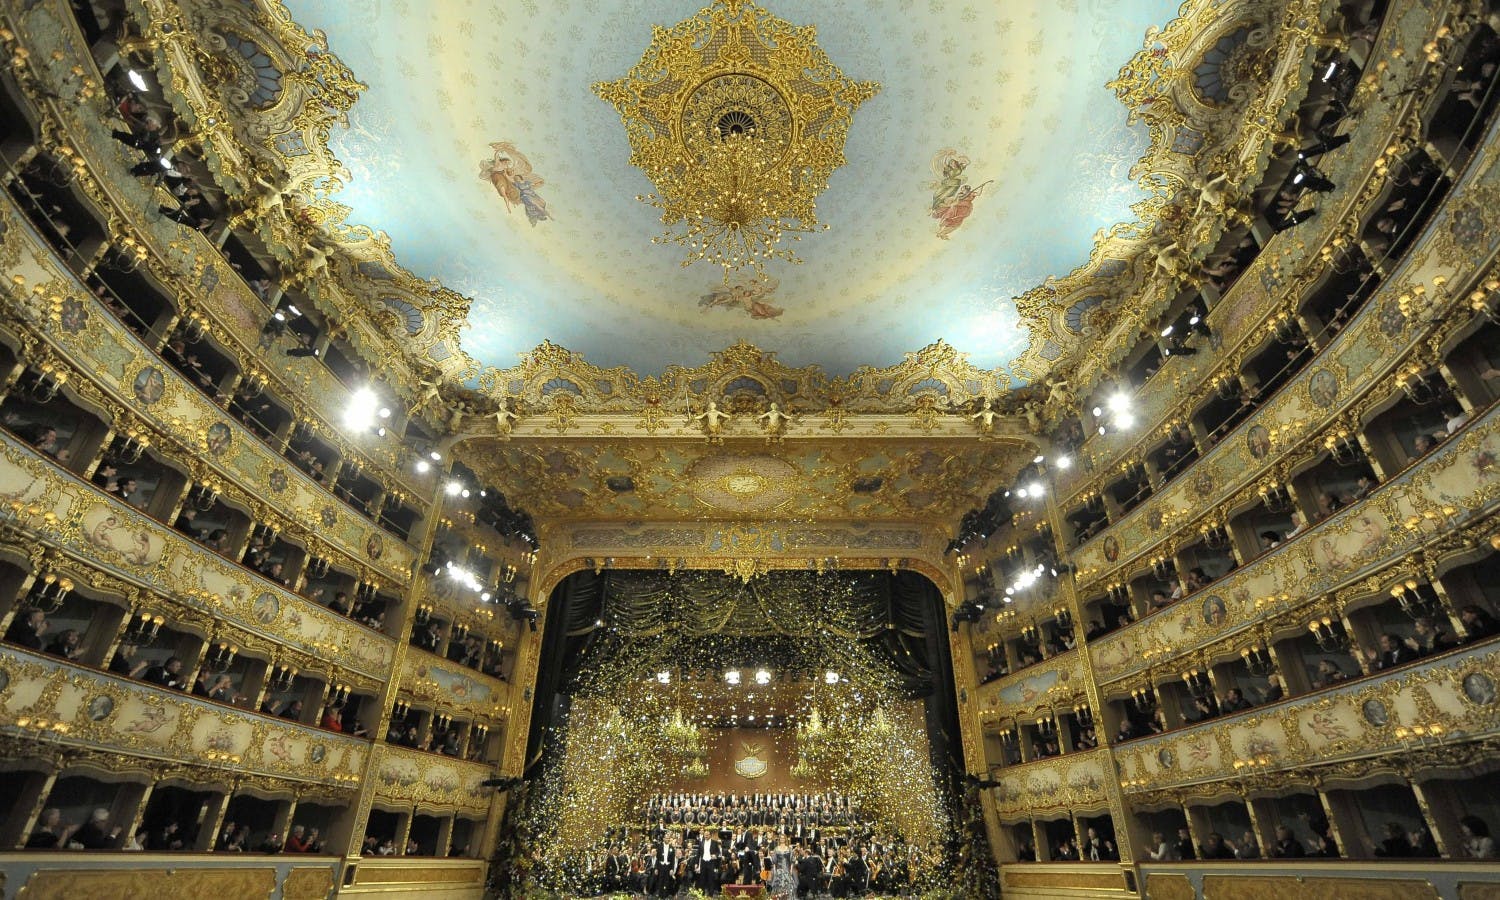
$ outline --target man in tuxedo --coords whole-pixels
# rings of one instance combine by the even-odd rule
[[[648,892],[659,897],[667,897],[676,892],[676,871],[678,859],[677,847],[667,841],[664,834],[658,834],[651,847],[651,878],[648,887]]]
[[[618,891],[623,887],[626,875],[629,871],[628,858],[614,848],[609,848],[605,861],[603,882],[602,886],[605,891]]]
[[[818,856],[816,850],[811,850],[799,858],[796,863],[796,873],[798,881],[798,894],[810,894],[819,888],[824,866],[822,858]]]
[[[722,856],[722,843],[717,834],[706,831],[699,844],[699,859],[697,887],[711,896],[716,895],[719,891],[719,872]]]
[[[860,848],[857,847],[845,863],[844,869],[848,892],[850,896],[862,896],[868,891],[869,868]]]
[[[760,860],[760,847],[756,834],[748,828],[741,833],[735,844],[735,848],[740,865],[738,884],[753,884],[758,882],[761,865]]]

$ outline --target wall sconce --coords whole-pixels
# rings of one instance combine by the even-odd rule
[[[1240,651],[1242,660],[1251,674],[1262,677],[1269,675],[1276,670],[1275,663],[1267,648],[1261,644],[1255,644]]]
[[[306,572],[309,577],[319,579],[323,578],[328,574],[330,567],[330,562],[327,558],[314,556],[307,561],[306,568]]]
[[[209,670],[218,673],[226,671],[233,662],[238,652],[237,646],[224,641],[216,641],[208,650],[205,657],[204,664]]]
[[[466,638],[469,632],[469,626],[460,624],[453,624],[450,630],[450,646],[454,641],[461,642]]]
[[[267,378],[263,373],[256,371],[243,376],[237,388],[238,394],[242,397],[248,399],[259,396],[265,389],[267,382]]]
[[[392,715],[393,720],[400,720],[404,722],[409,716],[411,709],[410,703],[405,701],[398,701],[394,704]]]
[[[1309,623],[1308,628],[1320,648],[1326,652],[1341,652],[1349,647],[1349,636],[1341,620],[1328,616],[1324,616]]]
[[[1083,703],[1074,707],[1074,712],[1075,718],[1081,727],[1086,728],[1090,728],[1094,726],[1094,717],[1091,708],[1087,703]]]
[[[149,612],[141,612],[130,617],[122,634],[123,641],[141,646],[148,646],[155,640],[165,620],[162,615]]]
[[[196,508],[201,511],[208,511],[220,500],[221,492],[217,485],[207,482],[203,482],[194,485],[192,490],[191,501]]]
[[[1156,709],[1158,702],[1157,694],[1152,687],[1146,686],[1132,691],[1132,702],[1136,709],[1143,713],[1148,713]]]
[[[1425,372],[1421,366],[1416,363],[1411,363],[1398,370],[1396,377],[1398,384],[1410,400],[1419,405],[1426,405],[1434,402],[1445,396],[1447,392],[1440,379],[1435,377],[1435,373]]]
[[[252,543],[259,542],[265,547],[269,547],[275,544],[279,536],[279,529],[273,525],[269,524],[256,524],[252,530]]]
[[[1182,678],[1192,696],[1196,698],[1205,698],[1212,692],[1212,686],[1205,672],[1198,667],[1182,673]]]
[[[1438,612],[1440,603],[1435,590],[1430,585],[1420,583],[1413,579],[1408,579],[1403,583],[1399,583],[1391,588],[1390,593],[1405,614],[1413,620],[1427,616],[1432,616]]]
[[[1040,645],[1040,638],[1039,631],[1033,623],[1032,625],[1023,626],[1020,630],[1020,637],[1023,643],[1034,646]]]
[[[61,606],[73,589],[74,583],[68,578],[59,576],[52,572],[48,572],[35,580],[25,600],[25,605],[39,609],[48,614],[56,612]]]
[[[1395,729],[1394,736],[1404,744],[1442,743],[1447,730],[1445,726],[1435,721],[1424,723],[1420,723],[1409,726],[1399,726]]]
[[[1214,379],[1212,383],[1217,396],[1221,399],[1229,400],[1238,397],[1240,393],[1240,386],[1238,382],[1235,378],[1224,376],[1219,376]]]
[[[1199,529],[1205,546],[1211,549],[1223,549],[1229,544],[1228,533],[1222,525],[1206,524]]]
[[[1233,764],[1236,775],[1244,776],[1267,770],[1273,761],[1269,754],[1253,757],[1236,759]]]
[[[203,339],[208,329],[207,319],[200,312],[192,312],[187,315],[179,325],[179,332],[185,343],[196,343]]]
[[[1053,612],[1058,628],[1065,633],[1073,631],[1073,618],[1070,611],[1062,607],[1057,607]]]
[[[433,732],[446,732],[451,724],[452,719],[450,715],[446,714],[434,714],[432,721]]]
[[[1277,512],[1283,512],[1291,509],[1291,500],[1290,495],[1285,486],[1275,481],[1270,481],[1261,485],[1257,491],[1268,511]]]
[[[1150,563],[1152,572],[1155,577],[1161,580],[1168,580],[1175,575],[1175,567],[1169,559],[1165,556],[1159,556],[1152,559]]]
[[[42,364],[37,368],[35,378],[26,388],[26,394],[32,399],[40,403],[46,403],[54,399],[63,383],[67,380],[69,373],[56,367],[50,361]]]
[[[351,694],[351,687],[342,683],[334,683],[330,689],[329,700],[329,705],[334,706],[341,705],[347,702]]]
[[[293,688],[299,671],[295,666],[285,665],[278,665],[273,668],[268,681],[268,687],[273,692],[279,693],[289,691]]]
[[[379,587],[378,583],[362,581],[357,583],[355,588],[356,600],[362,603],[368,603],[375,600]],[[427,608],[429,615],[431,612],[431,608],[429,605]]]
[[[1329,434],[1324,441],[1324,445],[1336,463],[1346,466],[1357,464],[1363,462],[1365,457],[1363,449],[1347,429],[1341,429],[1336,432]]]
[[[430,604],[424,603],[417,606],[414,615],[414,624],[418,626],[425,626],[428,622],[433,612],[433,608]]]
[[[1109,586],[1107,593],[1112,604],[1118,606],[1128,604],[1130,599],[1128,587],[1121,583],[1116,583]]]
[[[1469,295],[1469,306],[1473,311],[1482,315],[1492,323],[1500,323],[1500,279],[1490,278]]]
[[[145,434],[131,427],[123,433],[116,436],[109,454],[110,458],[120,463],[131,464],[138,462],[149,445],[149,440]]]
[[[1048,716],[1039,716],[1036,720],[1036,726],[1040,735],[1047,737],[1057,734],[1057,724],[1055,718]]]

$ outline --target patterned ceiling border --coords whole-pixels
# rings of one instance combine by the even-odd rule
[[[443,424],[456,401],[493,410],[509,396],[540,398],[546,383],[533,380],[561,360],[597,376],[577,394],[576,410],[644,410],[693,378],[678,366],[657,377],[643,377],[624,368],[596,369],[565,349],[544,342],[514,369],[484,369],[458,346],[471,301],[432,280],[419,279],[396,262],[384,233],[346,221],[351,210],[335,200],[350,174],[329,149],[329,130],[342,123],[365,85],[328,50],[326,35],[301,29],[280,0],[128,0],[142,39],[121,41],[126,54],[152,48],[167,95],[193,132],[221,183],[294,281],[305,284],[317,304],[343,324],[352,342],[372,360],[404,359],[411,370],[395,377],[435,424]],[[1098,382],[1163,310],[1192,266],[1236,217],[1241,190],[1253,184],[1308,82],[1314,48],[1327,43],[1324,20],[1334,14],[1334,0],[1186,0],[1168,26],[1148,31],[1143,48],[1110,84],[1135,122],[1147,123],[1151,147],[1129,174],[1149,195],[1132,207],[1139,219],[1098,232],[1087,263],[1016,298],[1021,318],[1031,329],[1030,345],[1013,369],[1033,382],[1049,375],[1078,390]],[[862,370],[839,380],[801,369],[801,401],[817,408],[837,407],[851,392],[862,397],[891,370]],[[1015,387],[1004,374],[968,366],[969,400]],[[1209,181],[1222,186],[1220,193],[1204,194]],[[457,387],[462,381],[478,385],[478,392]]]

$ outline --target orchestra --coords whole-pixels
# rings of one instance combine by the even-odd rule
[[[914,896],[926,889],[925,878],[938,871],[943,855],[939,846],[918,847],[880,833],[849,799],[833,792],[813,795],[771,794],[735,795],[668,794],[650,797],[638,807],[634,825],[609,830],[605,839],[576,861],[582,869],[573,874],[597,895],[624,892],[653,897],[671,897],[692,887],[717,897],[724,885],[770,885],[771,849],[779,844],[792,849],[798,896],[857,897],[872,893],[891,896]]]

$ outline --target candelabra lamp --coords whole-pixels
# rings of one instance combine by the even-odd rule
[[[1446,388],[1436,373],[1424,371],[1418,363],[1411,363],[1399,370],[1396,375],[1397,383],[1410,400],[1419,405],[1427,405],[1443,399],[1447,394]]]
[[[61,387],[67,380],[69,373],[56,367],[50,361],[42,364],[35,370],[35,376],[26,387],[26,394],[33,400],[39,403],[46,403],[55,398]]]
[[[346,684],[340,683],[334,683],[330,689],[329,698],[330,705],[336,706],[346,703],[351,695],[352,691],[350,687]]]
[[[405,701],[398,701],[393,705],[392,712],[392,720],[395,721],[405,722],[409,716],[411,711],[411,706],[409,702]]]
[[[1440,611],[1441,603],[1435,589],[1431,584],[1421,583],[1413,579],[1409,579],[1392,587],[1390,593],[1405,614],[1413,620],[1424,617],[1436,615]]]
[[[1067,609],[1063,607],[1059,607],[1052,610],[1058,627],[1061,632],[1066,633],[1073,631],[1073,620],[1072,613]]]
[[[1035,723],[1039,733],[1044,737],[1049,737],[1057,734],[1057,723],[1055,717],[1049,715],[1038,717]]]
[[[49,614],[54,613],[60,608],[73,589],[74,583],[69,579],[48,571],[35,581],[26,595],[25,605],[42,611]]]
[[[327,558],[315,556],[309,559],[306,566],[306,572],[309,578],[321,579],[328,574],[330,567],[330,562]]]
[[[1207,698],[1212,692],[1212,685],[1206,673],[1197,667],[1182,673],[1182,678],[1191,695],[1196,698]]]
[[[1075,718],[1079,725],[1083,728],[1092,728],[1095,724],[1094,716],[1091,707],[1086,702],[1075,706],[1073,710]]]
[[[1151,569],[1155,577],[1161,580],[1167,580],[1175,575],[1174,567],[1169,559],[1164,556],[1159,556],[1151,559]]]
[[[204,660],[204,666],[213,672],[221,673],[227,670],[232,664],[237,655],[239,648],[235,645],[226,641],[216,641],[209,647]]]
[[[1158,707],[1158,697],[1153,687],[1146,686],[1132,690],[1132,703],[1140,713],[1150,713]]]
[[[1261,485],[1257,491],[1267,511],[1278,512],[1288,511],[1291,507],[1291,498],[1286,486],[1276,481],[1270,481]]]
[[[207,482],[201,482],[193,486],[190,499],[196,509],[206,511],[212,508],[220,499],[221,491],[217,485]]]
[[[1500,323],[1500,279],[1490,278],[1469,294],[1469,306],[1473,311],[1482,315],[1492,323]]]
[[[1261,677],[1267,676],[1274,672],[1276,668],[1275,663],[1267,647],[1261,644],[1255,644],[1240,651],[1242,660],[1250,674]]]
[[[378,583],[362,581],[356,584],[355,590],[356,600],[362,603],[367,603],[375,600],[379,589]],[[433,608],[427,606],[429,616]]]
[[[285,692],[292,689],[299,672],[295,666],[287,665],[275,665],[272,670],[268,679],[267,685],[270,691],[277,693]]]
[[[151,442],[143,432],[131,427],[116,436],[111,446],[108,458],[116,463],[133,464],[139,461]]]
[[[1324,441],[1325,448],[1329,451],[1332,459],[1339,465],[1348,466],[1360,464],[1365,462],[1365,454],[1355,437],[1346,429],[1341,429],[1328,435]]]
[[[1324,616],[1309,623],[1308,628],[1320,648],[1326,652],[1342,652],[1348,648],[1350,639],[1342,621],[1331,616]]]
[[[126,642],[140,646],[149,646],[156,638],[165,620],[163,616],[149,611],[143,611],[129,617],[121,638]]]

